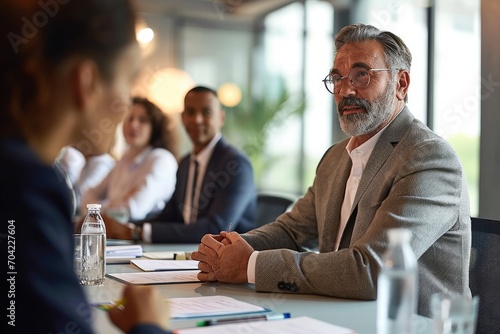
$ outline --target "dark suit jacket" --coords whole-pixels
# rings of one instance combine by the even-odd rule
[[[222,137],[215,147],[209,162],[202,182],[199,203],[199,210],[196,223],[186,225],[183,221],[182,213],[184,203],[189,166],[189,155],[182,159],[177,172],[177,184],[173,195],[159,216],[151,220],[152,228],[152,242],[189,243],[198,243],[206,233],[218,234],[222,230],[227,230],[230,224],[232,230],[242,233],[251,230],[254,226],[256,215],[256,191],[253,176],[253,170],[248,158],[227,143]]]
[[[22,140],[0,140],[0,217],[2,224],[0,239],[6,266],[8,257],[11,254],[10,270],[3,270],[2,287],[4,302],[1,308],[16,317],[3,319],[3,326],[20,333],[92,333],[92,311],[88,304],[74,271],[73,255],[74,251],[69,192],[64,179],[56,174],[53,168],[42,163],[30,148]],[[166,333],[157,327],[146,325],[135,326],[131,333]],[[15,327],[5,326],[7,321],[14,320]],[[7,310],[10,306],[14,311]]]

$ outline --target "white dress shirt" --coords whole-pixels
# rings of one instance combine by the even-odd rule
[[[116,164],[116,161],[110,154],[106,153],[100,155],[92,156],[88,157],[85,164],[75,185],[75,188],[79,197],[84,193],[90,188],[97,186],[109,173],[113,169]]]
[[[177,170],[178,166],[175,157],[165,149],[148,146],[138,155],[134,158],[129,157],[128,151],[100,184],[88,190],[82,197],[81,207],[83,210],[87,203],[102,203],[104,212],[110,209],[123,209],[128,210],[129,220],[143,220],[148,214],[160,212],[172,195],[175,188]]]
[[[351,171],[348,179],[346,185],[344,198],[341,209],[340,224],[335,245],[335,251],[338,250],[341,238],[352,210],[352,206],[360,181],[367,162],[380,136],[385,128],[385,127],[373,136],[366,142],[354,149],[352,149],[354,142],[352,136],[348,143],[346,149],[351,159],[352,163]]]

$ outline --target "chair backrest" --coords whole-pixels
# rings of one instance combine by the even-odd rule
[[[471,259],[469,275],[469,284],[473,295],[479,295],[479,308],[476,334],[496,333],[500,333],[500,284],[498,283],[500,279],[500,221],[472,217],[472,244]]]
[[[258,194],[257,201],[257,212],[256,227],[259,227],[275,220],[278,216],[287,211],[288,208],[294,203],[293,199],[281,196],[266,194]]]

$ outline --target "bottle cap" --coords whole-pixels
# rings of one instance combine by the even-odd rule
[[[412,232],[408,229],[400,228],[396,228],[392,229],[388,229],[388,238],[390,243],[395,243],[408,242],[410,241],[412,236]]]
[[[87,204],[87,209],[99,209],[101,208],[101,204]]]

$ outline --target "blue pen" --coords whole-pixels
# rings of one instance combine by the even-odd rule
[[[201,327],[218,325],[222,324],[241,323],[255,321],[281,320],[291,318],[290,313],[280,313],[282,314],[261,315],[244,317],[236,318],[230,318],[215,320],[209,320],[197,322],[197,327]]]

